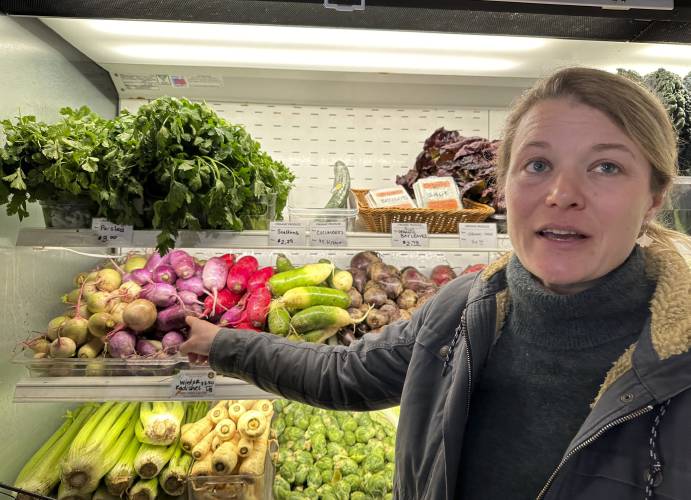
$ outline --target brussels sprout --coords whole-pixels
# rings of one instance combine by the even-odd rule
[[[309,466],[313,465],[314,461],[311,453],[305,450],[299,450],[294,453],[294,462],[299,465],[301,464],[305,464]]]
[[[344,433],[343,439],[343,443],[347,446],[351,446],[355,444],[357,442],[355,436],[354,432],[346,431]]]
[[[283,433],[286,437],[286,441],[296,441],[299,439],[304,438],[304,430],[298,428],[293,426],[288,426],[290,427],[286,427]]]
[[[374,454],[380,455],[383,459],[386,454],[386,449],[384,444],[380,441],[372,440],[366,445],[367,455]]]
[[[343,440],[344,434],[342,430],[336,427],[330,427],[328,428],[327,429],[327,438],[332,442],[341,443]]]
[[[366,446],[361,443],[357,443],[351,447],[349,451],[349,457],[359,464],[363,462],[367,455],[366,450]]]
[[[276,432],[279,436],[282,434],[286,427],[285,420],[282,416],[278,416],[274,421],[271,426]]]
[[[327,454],[327,442],[324,434],[315,434],[310,440],[312,454],[315,459],[319,459]]]
[[[308,487],[319,488],[323,483],[321,472],[318,468],[312,467],[309,471],[306,480]]]
[[[348,455],[346,450],[341,444],[334,442],[329,442],[327,445],[327,454],[332,458],[338,455]]]
[[[343,477],[343,481],[348,483],[351,487],[351,491],[357,491],[361,489],[361,483],[362,481],[359,475],[355,474],[350,474]]]
[[[284,479],[281,475],[276,475],[274,479],[273,489],[275,498],[278,500],[282,500],[286,499],[290,493],[291,489],[290,483]]]
[[[294,422],[294,417],[292,414],[284,413],[282,417],[285,423],[286,428],[293,426]]]
[[[323,421],[322,416],[319,412],[312,414],[309,418],[310,426],[315,425],[323,425]]]
[[[338,423],[336,419],[330,414],[326,413],[322,417],[323,424],[328,428],[330,426],[338,426]]]
[[[295,478],[295,474],[298,464],[295,462],[290,461],[282,464],[279,470],[279,475],[289,483],[293,483]]]
[[[309,419],[306,415],[302,414],[295,416],[293,426],[297,427],[303,431],[306,431],[309,427]]]
[[[384,448],[385,456],[386,461],[391,463],[395,462],[395,449],[392,445],[384,444]]]
[[[388,484],[389,484],[385,477],[381,474],[373,474],[364,479],[363,488],[365,492],[375,497],[381,498],[387,493],[389,488]]]
[[[310,447],[304,438],[300,438],[292,442],[292,449],[296,451],[305,451],[305,450],[309,451]]]
[[[367,500],[367,495],[361,491],[355,491],[351,493],[350,500]]]
[[[375,434],[375,438],[380,441],[383,441],[387,436],[383,428],[379,427],[378,429],[377,427]]]
[[[334,486],[334,491],[338,499],[339,500],[349,500],[351,489],[349,483],[342,481],[338,481]]]
[[[366,457],[362,464],[363,467],[367,472],[376,473],[384,470],[385,464],[384,458],[378,454],[371,454]]]
[[[366,412],[357,412],[353,414],[355,418],[358,425],[358,427],[371,426],[373,423],[368,413]]]
[[[341,426],[344,431],[348,431],[353,432],[358,428],[358,424],[356,419],[355,418],[351,416],[346,419]]]
[[[330,483],[333,481],[334,475],[333,471],[328,469],[326,469],[320,471],[321,476],[323,484],[324,483]]]
[[[290,403],[288,400],[276,399],[273,403],[274,413],[277,414],[281,414],[284,410]]]
[[[286,448],[280,447],[278,453],[278,463],[281,464],[292,460],[293,458],[293,453],[289,450]]]
[[[356,439],[358,443],[362,443],[365,444],[369,442],[373,439],[375,435],[375,429],[371,426],[361,426],[356,429],[355,434]]]
[[[387,463],[384,468],[383,473],[389,483],[389,491],[391,491],[393,487],[394,478],[395,474],[395,465],[392,463]]]
[[[291,492],[288,497],[287,500],[302,500],[303,498],[303,492]]]
[[[345,457],[341,457],[335,461],[335,467],[339,468],[343,476],[347,476],[353,474],[357,474],[358,470],[358,464],[353,459]]]
[[[338,500],[335,493],[332,485],[328,484],[324,484],[318,488],[318,492],[322,500]]]
[[[334,462],[331,457],[327,456],[324,456],[315,462],[314,466],[320,470],[327,470],[332,471],[334,467]]]
[[[315,434],[326,434],[327,429],[321,420],[321,417],[319,417],[319,421],[311,421],[309,426],[305,432],[305,436],[309,438]]]
[[[308,487],[302,491],[303,498],[307,498],[316,500],[320,497],[316,488]]]
[[[311,469],[311,465],[307,464],[299,464],[296,470],[293,484],[298,485],[304,485],[306,481],[308,473]]]
[[[389,492],[384,496],[384,500],[393,500],[393,493]]]

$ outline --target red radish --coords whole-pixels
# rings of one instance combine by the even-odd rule
[[[181,343],[185,342],[185,339],[182,334],[177,331],[171,330],[165,334],[162,338],[162,350],[168,354],[173,354],[177,352]]]
[[[249,322],[254,328],[263,328],[268,314],[272,298],[272,294],[265,286],[254,291],[247,300],[247,304],[246,309]]]
[[[177,275],[172,266],[165,264],[161,264],[153,271],[152,276],[152,280],[157,283],[163,283],[174,284],[177,279]]]
[[[116,358],[126,358],[135,354],[136,338],[132,333],[126,330],[122,330],[109,334],[106,338],[106,349],[110,356]]]
[[[247,282],[247,289],[249,292],[253,292],[259,288],[265,287],[267,280],[272,277],[274,273],[274,268],[269,266],[270,267],[265,267],[258,270],[251,275]]]
[[[236,294],[225,288],[218,292],[217,297],[207,296],[204,302],[204,310],[202,314],[205,316],[215,316],[223,313],[238,303],[241,298],[241,295]],[[214,298],[216,302],[214,307]]]
[[[439,286],[441,286],[456,278],[456,275],[452,268],[448,265],[438,265],[433,268],[430,278]]]
[[[175,303],[177,299],[177,291],[174,286],[166,283],[150,283],[142,288],[140,295],[141,298],[148,300],[160,307],[167,307]]]
[[[247,288],[247,283],[249,279],[258,269],[258,262],[256,258],[252,256],[244,256],[238,260],[229,272],[226,283],[228,288],[235,293],[243,293]]]
[[[220,258],[224,260],[227,264],[230,269],[235,263],[236,256],[233,254],[227,253],[220,256]]]
[[[247,317],[244,307],[244,305],[237,304],[232,307],[222,315],[217,325],[222,327],[229,326],[234,326],[241,322],[246,321]]]
[[[205,292],[204,286],[201,277],[194,276],[187,279],[178,279],[176,282],[176,286],[179,291],[190,291],[195,293],[197,297],[202,296]]]
[[[467,274],[472,273],[479,272],[485,269],[487,265],[481,264],[474,264],[476,265],[471,265],[467,267],[463,270],[461,274]]]
[[[185,279],[192,277],[195,273],[196,267],[194,260],[188,253],[182,250],[174,250],[169,255],[169,262],[178,277]]]
[[[197,296],[194,292],[186,290],[178,291],[178,296],[181,300],[183,304],[188,305],[198,303],[200,303]]]
[[[210,309],[216,311],[216,305],[218,292],[225,287],[226,281],[228,274],[228,265],[223,259],[216,257],[211,257],[204,265],[202,275],[202,279],[205,289],[210,290],[213,297],[213,307]]]
[[[142,286],[152,281],[152,272],[145,269],[138,269],[130,272],[130,280],[133,281],[139,285]]]
[[[123,315],[124,323],[133,330],[137,332],[141,332],[147,330],[156,322],[157,316],[157,312],[155,304],[149,300],[141,299],[137,299],[126,306]]]
[[[145,339],[138,339],[135,347],[136,353],[142,356],[153,356],[162,350],[162,345],[161,341]]]
[[[160,311],[156,321],[157,328],[159,331],[166,332],[186,327],[185,317],[190,314],[188,310],[183,304],[176,304]]]

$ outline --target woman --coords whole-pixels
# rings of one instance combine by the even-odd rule
[[[334,409],[367,410],[401,404],[397,441],[395,497],[401,499],[597,499],[689,498],[691,490],[691,272],[670,239],[689,240],[653,222],[676,172],[676,135],[662,105],[644,89],[622,77],[592,69],[574,68],[560,71],[535,85],[516,105],[508,119],[498,166],[498,179],[506,194],[509,235],[515,250],[478,275],[464,276],[447,285],[409,321],[391,325],[378,335],[368,335],[349,348],[297,344],[272,336],[218,328],[190,317],[191,336],[182,349],[193,360],[208,360],[219,373],[242,378],[284,397]]]

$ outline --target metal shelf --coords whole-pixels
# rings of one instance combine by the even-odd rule
[[[174,376],[135,376],[131,377],[73,377],[27,378],[20,379],[15,386],[14,403],[56,402],[76,402],[129,401],[190,400],[190,398],[177,398],[172,395],[171,383]],[[241,380],[219,376],[216,382],[213,396],[200,397],[199,399],[273,399],[277,397]]]
[[[157,231],[134,231],[133,244],[124,246],[106,246],[98,241],[96,232],[89,230],[24,228],[19,231],[16,246],[20,247],[47,248],[51,247],[70,248],[152,248],[156,246]],[[351,232],[348,236],[348,245],[345,249],[358,250],[373,249],[377,250],[398,249],[404,251],[423,252],[431,250],[442,251],[467,251],[471,252],[486,251],[504,251],[511,248],[507,235],[498,235],[498,248],[490,249],[460,249],[458,236],[454,234],[429,234],[429,248],[392,247],[391,235],[387,233]],[[268,231],[245,231],[241,232],[225,231],[181,231],[176,242],[179,248],[224,248],[258,250],[279,248],[269,245]],[[280,247],[287,250],[318,249],[322,247]],[[328,250],[336,250],[330,246]]]

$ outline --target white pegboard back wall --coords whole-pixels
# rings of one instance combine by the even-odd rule
[[[220,116],[235,124],[241,124],[272,158],[281,161],[293,171],[297,178],[294,189],[297,196],[307,195],[314,186],[330,187],[333,179],[333,165],[339,159],[350,167],[351,187],[371,189],[395,185],[396,175],[401,175],[412,168],[425,140],[433,131],[442,126],[450,130],[459,130],[462,135],[498,138],[506,110],[475,108],[405,108],[322,106],[242,103],[214,101],[208,103]],[[121,108],[133,112],[148,101],[143,99],[122,99]]]

